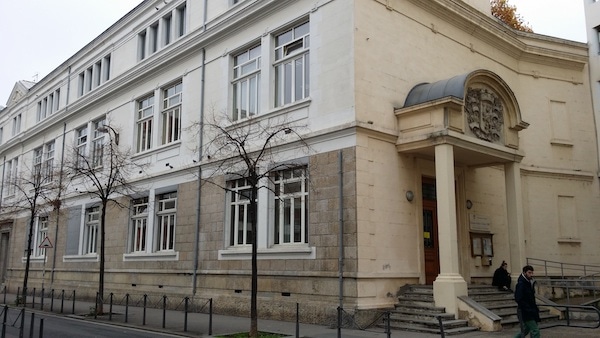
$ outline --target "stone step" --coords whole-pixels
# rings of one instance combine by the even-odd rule
[[[441,333],[439,328],[424,327],[420,325],[416,325],[407,323],[398,323],[389,326],[393,330],[397,330],[413,332],[418,332],[434,334],[439,334]],[[446,329],[443,330],[446,335],[457,335],[475,331],[479,329],[475,327],[469,327],[467,326],[465,327]]]
[[[449,313],[441,312],[430,312],[422,310],[420,311],[415,311],[415,309],[406,308],[406,309],[397,308],[397,309],[391,312],[389,316],[396,317],[425,318],[431,319],[433,318],[442,317],[443,320],[449,320],[454,319],[454,315]]]

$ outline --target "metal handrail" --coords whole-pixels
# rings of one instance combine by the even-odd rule
[[[578,264],[553,261],[543,259],[531,258],[526,259],[528,265],[533,266],[536,272],[536,275],[540,276],[539,269],[535,269],[537,267],[542,267],[544,272],[543,276],[549,277],[552,276],[559,276],[563,278],[567,277],[596,275],[600,274],[600,265]]]
[[[600,328],[600,310],[593,306],[569,305],[558,305],[557,308],[566,308],[566,324],[558,322],[551,325],[546,326],[545,328],[561,326],[584,328],[595,329]],[[571,323],[570,314],[570,309],[576,309],[587,310],[590,312],[596,312],[597,316],[597,320],[595,322],[595,326],[581,325],[575,325]]]

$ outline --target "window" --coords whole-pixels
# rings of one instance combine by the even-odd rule
[[[184,35],[186,31],[186,8],[185,4],[182,6],[178,7],[176,11],[177,23],[177,37],[180,37]]]
[[[15,194],[16,190],[18,175],[18,157],[16,157],[6,162],[5,175],[5,180],[6,184],[5,186],[6,196],[12,196]]]
[[[158,199],[158,210],[157,215],[158,223],[157,246],[157,251],[170,251],[174,250],[176,217],[177,199],[177,192],[172,192],[170,193],[160,195]]]
[[[3,142],[4,127],[3,129],[3,127],[0,127],[0,144],[4,143]]]
[[[85,218],[84,239],[83,254],[93,254],[97,253],[98,228],[100,220],[100,208],[101,207],[97,206],[86,209]]]
[[[149,43],[150,50],[150,54],[155,53],[158,49],[158,27],[159,27],[158,23],[156,23],[150,26],[150,45]]]
[[[163,17],[163,23],[162,21],[163,27],[163,45],[165,46],[171,43],[172,29],[172,15],[170,14]]]
[[[170,143],[180,139],[180,132],[181,128],[180,123],[182,95],[182,83],[180,82],[170,86],[163,90],[163,98],[162,125],[162,144]]]
[[[40,122],[50,115],[58,110],[60,105],[59,101],[60,99],[60,90],[58,89],[56,90],[37,102],[36,118],[36,122]]]
[[[297,101],[308,97],[309,93],[309,22],[305,22],[275,36],[275,61],[274,65],[275,75],[275,106],[277,107]]]
[[[54,164],[55,142],[56,141],[52,141],[44,145],[43,163],[42,174],[44,182],[48,183],[53,180]]]
[[[80,168],[85,166],[86,159],[87,155],[87,149],[86,151],[87,144],[88,130],[88,126],[83,127],[76,130],[76,138],[77,136],[76,143],[76,166]]]
[[[246,179],[241,179],[233,180],[228,183],[229,198],[230,236],[229,245],[233,246],[240,245],[245,245],[252,244],[252,231],[254,231],[254,227],[249,218],[249,211],[251,188]]]
[[[261,46],[257,45],[234,56],[233,63],[233,114],[232,119],[235,121],[249,117],[258,114],[259,110],[259,99],[261,56]]]
[[[98,130],[100,128],[104,126],[106,121],[104,117],[101,119],[97,120],[92,123],[93,136],[92,143],[92,165],[94,168],[102,166],[103,164],[104,147],[105,133]]]
[[[137,152],[140,152],[148,150],[151,148],[152,136],[152,129],[154,110],[154,97],[153,95],[137,101]]]
[[[16,136],[21,130],[21,122],[22,116],[23,115],[19,114],[15,116],[12,121],[12,136]]]
[[[308,194],[306,172],[306,168],[301,168],[279,171],[272,173],[272,177],[274,184],[274,194],[275,200],[274,207],[274,244],[307,243],[308,203]]]
[[[34,233],[35,235],[33,251],[33,256],[38,257],[44,257],[46,249],[44,248],[38,248],[42,242],[47,237],[48,229],[48,216],[38,216],[36,224],[36,230]]]
[[[95,62],[90,66],[79,74],[78,79],[78,96],[81,96],[98,87],[102,84],[110,79],[110,70],[111,56],[110,54]]]
[[[148,197],[132,200],[132,217],[131,238],[130,243],[131,241],[130,251],[134,253],[141,253],[146,251],[146,236],[148,216]]]
[[[33,181],[37,184],[41,181],[42,177],[42,167],[43,151],[43,147],[39,147],[39,148],[34,149],[33,160]]]
[[[146,32],[145,30],[138,34],[138,60],[142,60],[146,58]]]

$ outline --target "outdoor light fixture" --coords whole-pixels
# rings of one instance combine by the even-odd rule
[[[170,163],[166,163],[165,166],[170,167],[168,168],[173,169],[173,167],[174,166],[170,165]]]
[[[108,125],[103,125],[99,127],[98,126],[97,131],[104,133],[106,133],[110,135],[109,131],[112,131],[114,134],[114,141],[117,146],[119,143],[119,134],[115,129]]]
[[[409,190],[406,193],[406,199],[410,202],[412,202],[414,198],[414,194],[413,191]]]
[[[468,209],[470,210],[472,208],[473,204],[471,200],[467,200],[466,203],[467,210]]]

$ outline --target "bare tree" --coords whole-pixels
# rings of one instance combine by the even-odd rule
[[[201,157],[206,155],[207,167],[214,166],[210,174],[201,180],[218,186],[229,193],[242,195],[242,199],[249,199],[248,212],[248,222],[251,226],[250,240],[252,248],[251,259],[251,304],[250,311],[251,325],[248,337],[258,337],[257,289],[258,285],[257,246],[257,198],[259,189],[271,189],[269,182],[278,171],[288,169],[297,168],[300,164],[283,160],[277,153],[292,149],[306,153],[310,149],[299,132],[306,127],[295,125],[284,120],[250,118],[244,122],[235,124],[227,117],[223,117],[221,121],[216,121],[209,123],[204,123],[199,126],[209,141],[201,148]],[[231,189],[227,182],[223,185],[213,178],[218,175],[223,175],[233,180],[240,179],[245,180],[245,184],[248,188],[241,191]]]
[[[28,222],[25,272],[23,282],[21,299],[17,299],[17,303],[26,304],[26,300],[30,267],[31,256],[33,249],[33,233],[36,221],[42,212],[52,207],[54,212],[59,212],[60,205],[59,194],[60,189],[57,177],[60,173],[57,173],[53,162],[53,154],[50,160],[42,161],[42,153],[47,150],[41,147],[38,149],[34,150],[33,163],[33,167],[23,164],[19,167],[15,161],[11,163],[7,173],[7,179],[4,183],[4,191],[9,197],[2,206],[2,211],[18,215],[24,213],[28,215]],[[54,152],[53,147],[50,151]]]
[[[135,187],[131,182],[131,178],[134,173],[143,171],[143,166],[133,161],[129,150],[119,148],[119,133],[113,128],[108,125],[102,125],[96,129],[96,132],[107,133],[109,141],[96,142],[91,147],[89,155],[85,150],[75,147],[70,158],[66,159],[64,167],[67,177],[78,193],[87,194],[100,200],[100,232],[99,237],[100,241],[98,294],[97,303],[97,314],[103,314],[105,261],[106,219],[106,212],[109,202],[121,207],[126,207],[118,203],[117,198],[136,192]]]

